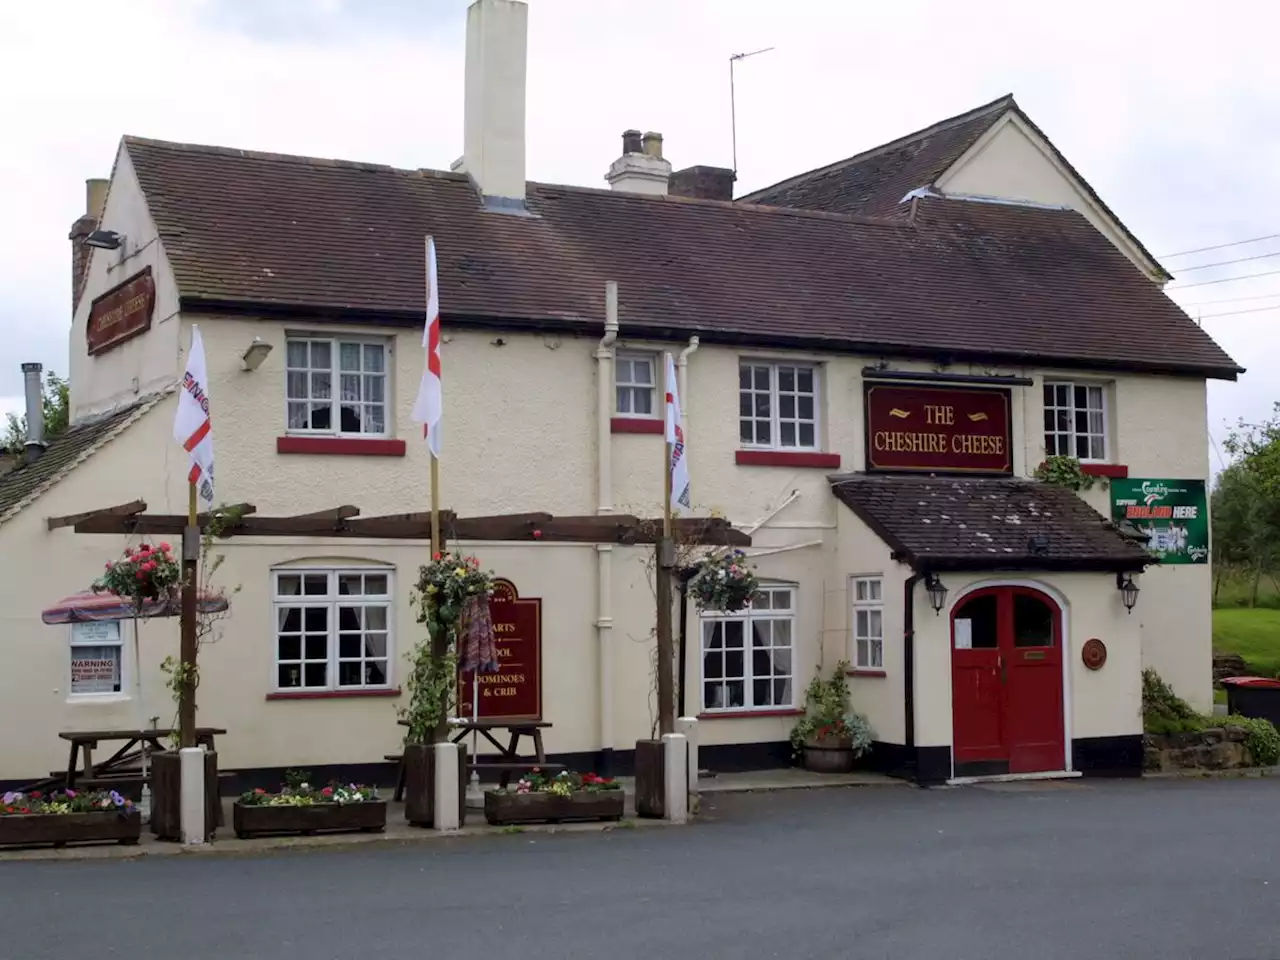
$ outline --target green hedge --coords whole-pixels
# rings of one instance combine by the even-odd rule
[[[1214,728],[1234,728],[1247,730],[1245,744],[1257,766],[1273,766],[1280,762],[1280,734],[1269,720],[1232,715],[1222,717],[1199,714],[1180,698],[1154,670],[1146,668],[1143,672],[1143,709],[1144,731],[1149,734],[1192,733]]]

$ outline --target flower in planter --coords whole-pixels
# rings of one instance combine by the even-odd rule
[[[620,790],[621,786],[612,779],[600,777],[593,773],[580,774],[570,771],[563,771],[553,777],[548,776],[536,768],[519,780],[514,787],[499,788],[494,792],[519,794],[546,793],[562,797],[567,797],[575,793],[591,793]]]
[[[793,728],[790,739],[797,756],[806,744],[820,743],[852,750],[856,756],[861,756],[870,748],[874,735],[867,717],[849,709],[849,693],[846,676],[847,662],[842,661],[835,666],[830,679],[823,679],[820,673],[815,675],[805,692],[805,715]]]
[[[735,612],[744,608],[751,602],[759,588],[759,582],[752,566],[743,551],[737,549],[706,557],[697,564],[688,585],[688,592],[700,610],[714,610],[724,612]]]
[[[318,790],[303,782],[294,787],[282,786],[276,794],[259,788],[242,794],[238,802],[245,806],[309,806],[317,804],[345,804],[375,801],[379,799],[375,787],[355,784],[341,785],[335,782]]]
[[[83,791],[65,790],[45,794],[39,790],[24,794],[20,792],[7,792],[0,799],[0,816],[13,815],[58,815],[108,811],[128,814],[134,807],[133,801],[114,791]]]

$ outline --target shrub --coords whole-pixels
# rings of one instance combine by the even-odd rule
[[[1273,766],[1280,762],[1280,734],[1270,720],[1259,718],[1250,718],[1238,715],[1232,715],[1222,719],[1222,726],[1247,730],[1245,745],[1251,754],[1254,764],[1258,766]]]
[[[1256,766],[1273,766],[1280,762],[1280,734],[1269,720],[1235,715],[1217,717],[1198,714],[1153,670],[1149,668],[1143,671],[1143,711],[1144,731],[1149,734],[1193,733],[1217,727],[1243,729],[1248,733],[1244,742]]]

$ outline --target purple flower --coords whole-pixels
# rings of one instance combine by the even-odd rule
[[[23,799],[23,795],[19,792],[6,792],[0,800],[2,802],[6,805],[15,804]]]
[[[123,797],[117,792],[113,790],[109,793],[109,797],[112,803],[113,804],[118,807],[123,806],[125,802]]]
[[[68,788],[65,792],[65,796],[69,799],[73,799],[77,796],[77,792],[73,789]]]

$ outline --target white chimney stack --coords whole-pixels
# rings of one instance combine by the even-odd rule
[[[497,206],[522,207],[525,197],[526,80],[528,5],[517,0],[475,0],[468,9],[466,42],[464,148],[462,167],[476,182],[485,198],[496,202]]]
[[[42,364],[37,362],[28,362],[21,365],[24,378],[27,433],[24,452],[26,463],[33,463],[42,455],[46,447],[42,382]]]
[[[664,195],[668,193],[672,165],[662,155],[663,137],[660,133],[650,132],[641,135],[638,130],[631,129],[623,132],[623,155],[613,162],[605,177],[613,190],[652,195]]]

